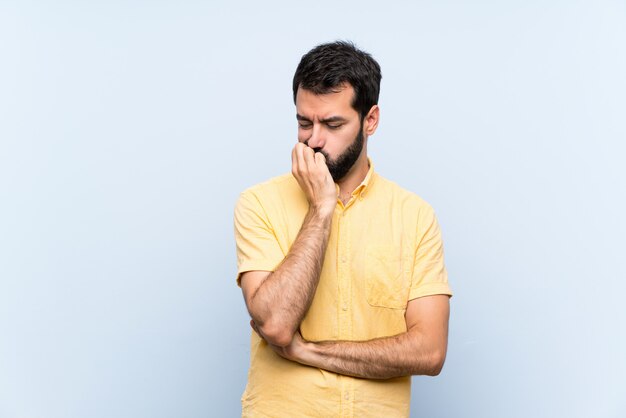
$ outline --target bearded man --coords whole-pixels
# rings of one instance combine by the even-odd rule
[[[367,53],[344,41],[319,45],[303,56],[292,79],[299,139],[291,153],[292,171],[243,191],[234,210],[239,283],[251,318],[251,356],[247,387],[242,398],[242,417],[409,417],[411,375],[438,375],[444,364],[447,348],[450,290],[445,269],[441,233],[432,208],[423,199],[378,175],[367,153],[367,143],[378,127],[380,111],[378,104],[381,75],[379,64]]]

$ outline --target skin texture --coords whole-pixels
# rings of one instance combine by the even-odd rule
[[[434,376],[439,374],[445,361],[447,346],[449,307],[449,297],[445,295],[435,295],[412,300],[408,303],[406,315],[408,331],[395,336],[358,342],[340,341],[306,342],[298,332],[292,340],[291,344],[285,347],[270,345],[276,353],[287,359],[341,374],[370,379],[383,379],[411,375],[427,375]],[[254,323],[250,323],[254,329]]]
[[[375,379],[383,379],[416,374],[437,375],[443,366],[447,348],[449,297],[445,295],[428,296],[409,301],[405,316],[408,331],[395,336],[359,342],[340,341],[307,342],[297,330],[310,305],[317,286],[330,231],[333,213],[337,200],[337,192],[326,163],[326,158],[335,162],[352,144],[362,128],[365,142],[362,151],[347,174],[337,181],[340,201],[347,204],[353,190],[363,181],[369,169],[367,159],[367,142],[378,126],[379,108],[374,105],[362,120],[351,105],[354,92],[351,86],[345,85],[336,92],[320,95],[300,89],[296,98],[298,129],[298,142],[292,152],[292,172],[309,201],[310,207],[299,234],[282,264],[273,272],[255,271],[243,273],[241,280],[242,289],[251,318],[250,325],[277,354],[289,360],[350,376]]]
[[[367,142],[369,137],[374,134],[378,126],[379,116],[379,109],[377,105],[373,106],[362,122],[357,111],[353,109],[351,105],[354,91],[350,85],[345,85],[334,93],[317,95],[307,90],[299,90],[296,99],[296,117],[298,121],[298,141],[316,149],[320,149],[333,163],[353,145],[360,129],[363,128],[363,148],[352,168],[341,179],[337,179],[341,200],[345,203],[354,189],[363,181],[369,169],[367,158]]]
[[[362,128],[364,137],[373,134],[378,124],[378,106],[374,106],[361,124],[358,113],[351,107],[353,88],[346,86],[338,92],[325,95],[317,95],[302,89],[297,93],[296,104],[298,123],[298,142],[292,151],[292,173],[309,201],[309,210],[298,235],[285,259],[274,272],[253,271],[242,274],[241,285],[248,310],[260,336],[273,346],[289,346],[310,305],[316,289],[331,228],[332,217],[338,198],[335,185],[326,164],[324,154],[335,161],[350,148]],[[351,193],[364,179],[368,170],[365,145],[352,169],[338,182],[340,198],[346,203]],[[313,148],[324,150],[315,154]]]
[[[317,286],[328,241],[333,213],[337,198],[335,186],[325,164],[323,154],[314,154],[312,149],[299,142],[292,152],[292,171],[309,201],[310,206],[300,231],[289,252],[279,267],[273,272],[254,271],[244,273],[241,278],[241,285],[248,310],[257,327],[257,331],[268,343],[279,346],[289,345],[310,305]]]

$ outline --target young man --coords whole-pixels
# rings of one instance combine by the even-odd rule
[[[417,196],[378,175],[367,155],[368,138],[375,133],[379,120],[378,96],[381,77],[380,67],[370,55],[343,41],[320,45],[303,56],[294,76],[293,88],[299,139],[292,152],[292,172],[243,191],[235,209],[235,230],[237,246],[238,278],[252,320],[251,359],[248,382],[242,401],[244,417],[407,417],[409,413],[411,375],[438,375],[446,357],[450,292],[445,268],[440,230],[432,208]]]

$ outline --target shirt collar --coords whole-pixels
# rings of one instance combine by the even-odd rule
[[[357,196],[362,199],[367,193],[370,190],[375,179],[374,166],[370,158],[368,156],[368,162],[369,168],[366,176],[359,186],[352,192],[352,196]]]

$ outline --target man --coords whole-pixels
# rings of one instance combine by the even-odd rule
[[[381,77],[380,67],[370,55],[343,41],[320,45],[303,56],[294,76],[293,91],[298,127],[298,142],[292,150],[292,172],[243,191],[235,209],[235,232],[237,245],[238,279],[252,320],[251,359],[247,386],[242,399],[243,417],[408,417],[410,399],[410,375],[439,375],[446,356],[450,291],[445,270],[440,229],[431,207],[417,196],[378,175],[367,155],[367,143],[378,127],[380,110],[377,104]]]

